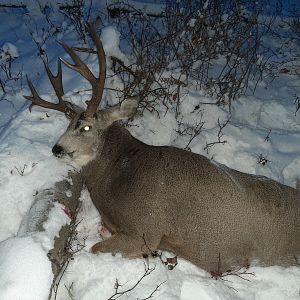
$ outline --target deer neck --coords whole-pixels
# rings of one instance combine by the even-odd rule
[[[102,138],[104,142],[102,145],[101,149],[98,149],[98,153],[97,157],[83,168],[83,171],[87,173],[91,173],[95,172],[100,175],[101,170],[105,171],[110,165],[119,159],[122,155],[128,151],[128,149],[139,145],[144,143],[139,141],[132,136],[127,129],[125,129],[122,125],[115,123],[107,129]]]
[[[140,142],[134,138],[125,127],[117,123],[116,123],[109,127],[105,133],[104,142],[105,140],[103,147],[101,151],[101,157],[106,158],[113,159],[117,159],[127,148],[133,144],[138,143]]]

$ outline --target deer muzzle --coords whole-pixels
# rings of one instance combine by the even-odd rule
[[[62,146],[56,144],[52,149],[52,154],[53,152],[54,156],[58,157],[62,157],[65,153],[65,152]]]

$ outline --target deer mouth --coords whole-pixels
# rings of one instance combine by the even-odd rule
[[[76,150],[68,152],[61,146],[59,145],[55,145],[52,150],[54,156],[67,162],[74,162],[80,166],[84,166],[88,163],[93,159],[94,159],[94,155],[90,154],[80,154],[80,152],[76,151]]]
[[[60,159],[68,159],[66,160],[70,159],[73,159],[74,157],[74,155],[75,151],[73,151],[68,153],[64,152],[63,152],[59,154],[55,154],[56,157]]]
[[[66,154],[71,158],[73,158],[74,155],[72,155],[76,152],[74,151],[70,152]]]
[[[52,152],[55,157],[59,158],[63,158],[67,156],[71,158],[73,158],[75,151],[67,152],[65,151],[63,147],[59,145],[55,145],[52,149]]]

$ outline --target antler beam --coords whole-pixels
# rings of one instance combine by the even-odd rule
[[[99,73],[98,77],[95,76],[84,62],[80,58],[71,47],[63,43],[60,43],[75,63],[72,64],[62,59],[59,59],[58,64],[58,71],[56,77],[51,71],[44,59],[43,61],[47,74],[59,101],[58,103],[49,102],[41,98],[38,94],[30,79],[27,77],[28,85],[32,94],[31,96],[23,96],[32,102],[29,109],[31,110],[32,106],[35,105],[63,112],[71,117],[76,113],[72,108],[72,104],[63,100],[64,91],[62,81],[62,71],[61,62],[63,62],[66,66],[82,75],[85,79],[89,81],[92,87],[92,95],[91,99],[87,101],[87,107],[85,114],[92,117],[96,112],[102,98],[106,76],[106,58],[102,43],[97,33],[93,24],[89,22],[88,29],[93,40],[96,46],[99,66]]]
[[[49,102],[45,100],[40,97],[32,83],[32,81],[26,75],[28,85],[32,94],[32,96],[25,96],[23,97],[32,102],[29,108],[31,112],[31,108],[35,105],[41,106],[42,107],[51,109],[59,111],[66,113],[66,108],[70,109],[67,105],[65,101],[60,101],[60,102],[56,104],[56,103]]]
[[[61,44],[70,56],[74,62],[74,65],[62,59],[61,60],[66,66],[82,75],[86,79],[89,81],[92,87],[92,95],[91,99],[87,101],[87,108],[85,114],[91,116],[95,114],[100,103],[103,95],[104,86],[106,77],[106,59],[105,54],[101,40],[97,34],[93,24],[89,22],[88,29],[93,40],[96,46],[97,53],[99,66],[99,74],[96,78],[91,71],[75,52],[72,48],[62,42]]]

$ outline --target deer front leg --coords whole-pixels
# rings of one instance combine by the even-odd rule
[[[150,248],[141,235],[141,237],[134,238],[125,234],[121,233],[117,233],[109,238],[101,242],[95,244],[91,249],[92,253],[101,252],[110,252],[114,254],[121,252],[123,257],[130,258],[141,258],[151,254],[151,251],[156,250],[156,248],[159,243],[156,243],[155,249]]]

